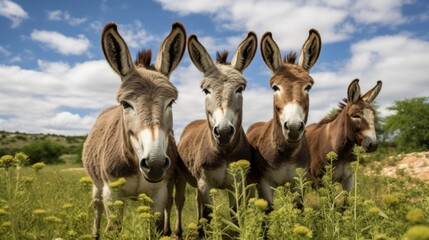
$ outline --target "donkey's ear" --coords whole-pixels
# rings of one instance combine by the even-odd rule
[[[359,79],[354,79],[350,84],[348,88],[348,101],[352,103],[354,103],[358,101],[360,97],[360,93]]]
[[[191,35],[188,39],[188,51],[191,59],[194,64],[200,71],[204,73],[214,66],[214,63],[212,59],[204,47],[198,40],[196,35]]]
[[[172,29],[169,35],[167,36],[162,44],[158,53],[156,61],[154,66],[157,70],[166,76],[169,77],[171,73],[177,66],[181,60],[183,56],[186,46],[186,32],[184,26],[180,23],[177,22],[172,25]]]
[[[321,38],[317,30],[313,29],[312,28],[309,32],[309,36],[302,48],[302,50],[299,59],[298,65],[302,67],[309,72],[312,67],[314,66],[317,61],[320,54],[321,48]]]
[[[262,56],[263,59],[268,68],[274,73],[281,65],[282,67],[282,60],[281,53],[278,46],[275,42],[272,37],[272,33],[271,32],[267,32],[262,36],[261,40],[260,49]]]
[[[253,32],[249,32],[247,37],[241,42],[236,51],[232,59],[231,64],[235,69],[241,72],[243,72],[245,68],[246,69],[253,59],[255,55],[257,48],[257,37],[255,33]]]
[[[380,91],[382,86],[382,81],[380,80],[378,80],[376,86],[374,87],[362,96],[362,99],[367,102],[369,103],[373,102],[375,98],[376,98]]]
[[[127,45],[123,39],[120,35],[117,30],[117,25],[114,23],[108,23],[104,28],[102,35],[101,41],[103,52],[107,61],[116,73],[117,73],[122,77],[128,74],[134,69],[134,65]]]

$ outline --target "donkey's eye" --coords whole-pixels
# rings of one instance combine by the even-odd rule
[[[237,89],[236,92],[237,93],[242,93],[244,89],[245,88],[241,87]]]
[[[177,102],[173,99],[167,106],[167,108],[171,108],[174,103],[175,103]]]
[[[278,86],[274,85],[273,84],[272,88],[275,92],[280,90]]]
[[[206,95],[210,94],[210,91],[207,89],[203,89],[203,91],[205,94]]]
[[[358,115],[354,114],[356,115],[352,115],[352,118],[357,119],[361,119],[361,117],[362,116]]]
[[[120,103],[124,109],[133,109],[131,105],[126,101],[121,101]]]
[[[311,90],[312,86],[311,85],[307,85],[309,86],[306,86],[304,90],[308,92]]]

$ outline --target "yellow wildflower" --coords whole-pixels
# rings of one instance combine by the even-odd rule
[[[93,238],[93,236],[89,234],[84,234],[86,235],[82,235],[77,239],[82,240],[92,240]]]
[[[62,208],[64,209],[68,209],[73,207],[73,205],[69,203],[64,203],[66,204],[63,204]]]
[[[410,223],[415,224],[422,223],[425,219],[424,215],[422,210],[420,209],[414,208],[416,209],[410,209],[407,214],[406,217],[406,218]]]
[[[92,185],[92,179],[90,177],[86,176],[85,176],[81,178],[80,177],[79,183],[85,186],[88,185]]]
[[[0,158],[0,168],[5,168],[7,170],[11,167],[15,166],[16,165],[16,161],[13,156],[9,155],[5,155]]]
[[[171,240],[174,239],[168,236],[164,236],[158,239],[161,240]]]
[[[42,209],[36,209],[34,210],[33,211],[33,215],[44,215],[48,212],[46,210]]]
[[[124,205],[124,202],[120,200],[116,200],[113,204],[114,206],[119,207]]]
[[[304,226],[300,225],[295,225],[294,230],[293,228],[293,233],[303,237],[311,238],[313,237],[312,232],[311,230]]]
[[[122,187],[126,182],[125,178],[122,177],[122,178],[117,179],[116,181],[112,182],[109,184],[110,188],[114,189]]]
[[[266,200],[262,199],[256,199],[254,203],[256,207],[260,209],[262,211],[266,211],[264,210],[268,209],[268,202]]]
[[[137,212],[142,213],[146,212],[150,212],[151,210],[152,209],[148,206],[140,206],[137,208]]]
[[[235,162],[230,163],[229,168],[230,166],[230,170],[233,174],[236,173],[240,172],[240,170],[247,172],[250,168],[250,162],[247,160],[242,159]]]
[[[376,207],[372,207],[367,210],[371,213],[376,215],[380,213],[381,212],[380,208]]]
[[[8,213],[8,211],[6,209],[0,208],[0,215],[7,215]]]
[[[405,234],[403,239],[406,240],[425,240],[429,239],[429,227],[427,226],[420,225],[418,226],[414,226],[409,229],[408,230]]]
[[[337,160],[338,158],[338,156],[336,152],[332,151],[330,151],[326,156],[327,159],[331,161]]]
[[[141,193],[140,195],[139,193],[138,199],[142,201],[146,204],[148,205],[153,203],[153,201],[150,197],[143,193]]]
[[[44,162],[38,162],[34,164],[33,163],[32,168],[37,172],[41,170],[46,166]]]
[[[398,203],[399,201],[399,200],[395,195],[391,194],[385,194],[387,195],[383,195],[382,198],[384,202],[385,203],[389,205],[394,205]]]
[[[197,224],[193,223],[189,223],[187,227],[190,231],[196,231],[198,228]]]
[[[141,213],[139,216],[143,219],[151,219],[152,216],[153,215],[147,212],[143,212],[145,213]]]
[[[26,153],[20,152],[15,154],[15,159],[17,163],[17,165],[21,167],[26,165],[29,159],[28,155],[24,154]]]
[[[56,223],[60,223],[63,221],[59,218],[54,216],[48,216],[43,219],[47,222]]]
[[[10,227],[12,225],[10,221],[5,221],[7,222],[3,222],[1,226],[7,228],[5,227]]]

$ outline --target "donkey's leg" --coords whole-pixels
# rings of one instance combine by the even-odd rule
[[[164,208],[164,222],[163,235],[168,236],[172,235],[171,234],[171,227],[170,222],[171,210],[173,203],[173,191],[175,178],[171,178],[170,179],[167,186],[168,194],[165,210]]]
[[[266,212],[268,213],[272,211],[273,202],[274,196],[274,192],[273,188],[265,178],[262,178],[259,183],[258,190],[260,197],[266,200],[267,201],[269,206]]]
[[[350,164],[349,163],[344,166],[342,175],[342,179],[341,183],[344,190],[348,192],[352,191],[354,187],[354,174],[352,171]]]
[[[207,219],[209,223],[211,220],[210,213],[211,215],[211,208],[206,205],[212,204],[212,201],[209,193],[211,188],[208,185],[205,181],[200,179],[200,181],[198,181],[197,202],[198,222],[200,222],[201,218]],[[202,238],[205,236],[204,230],[200,225],[199,232],[199,237]]]
[[[153,212],[157,212],[161,213],[159,218],[156,223],[158,231],[162,232],[164,227],[164,214],[163,216],[164,211],[167,206],[168,199],[169,197],[168,188],[167,184],[163,184],[155,193],[151,197],[153,201],[153,203],[152,208]]]
[[[104,206],[103,208],[103,206],[101,189],[94,184],[93,187],[92,197],[93,197],[94,216],[93,233],[92,232],[94,240],[95,239],[99,239],[100,235],[100,231],[101,219]]]
[[[182,238],[182,232],[183,234],[182,225],[182,212],[185,201],[185,197],[186,183],[182,176],[178,176],[178,178],[175,184],[175,191],[176,189],[175,195],[176,215],[176,219],[175,232],[176,236],[180,239]]]
[[[111,191],[109,187],[108,183],[104,183],[102,191],[102,198],[103,202],[107,220],[106,231],[111,231],[115,230],[115,227],[111,219],[111,210],[109,207],[109,206],[113,201],[113,199]]]

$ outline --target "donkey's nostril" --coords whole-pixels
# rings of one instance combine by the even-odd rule
[[[305,125],[302,121],[300,124],[299,130],[300,132],[304,131]]]
[[[170,165],[170,159],[169,158],[165,158],[165,161],[162,167],[164,170],[168,169]]]
[[[284,123],[284,128],[285,130],[289,130],[289,127],[287,122]]]
[[[147,169],[145,170],[149,169],[148,163],[147,162],[147,158],[143,158],[140,162],[140,167],[143,169]]]
[[[233,126],[230,126],[229,128],[228,135],[230,136],[234,135],[235,131]]]
[[[218,127],[214,127],[213,132],[215,136],[220,136],[219,130]]]

